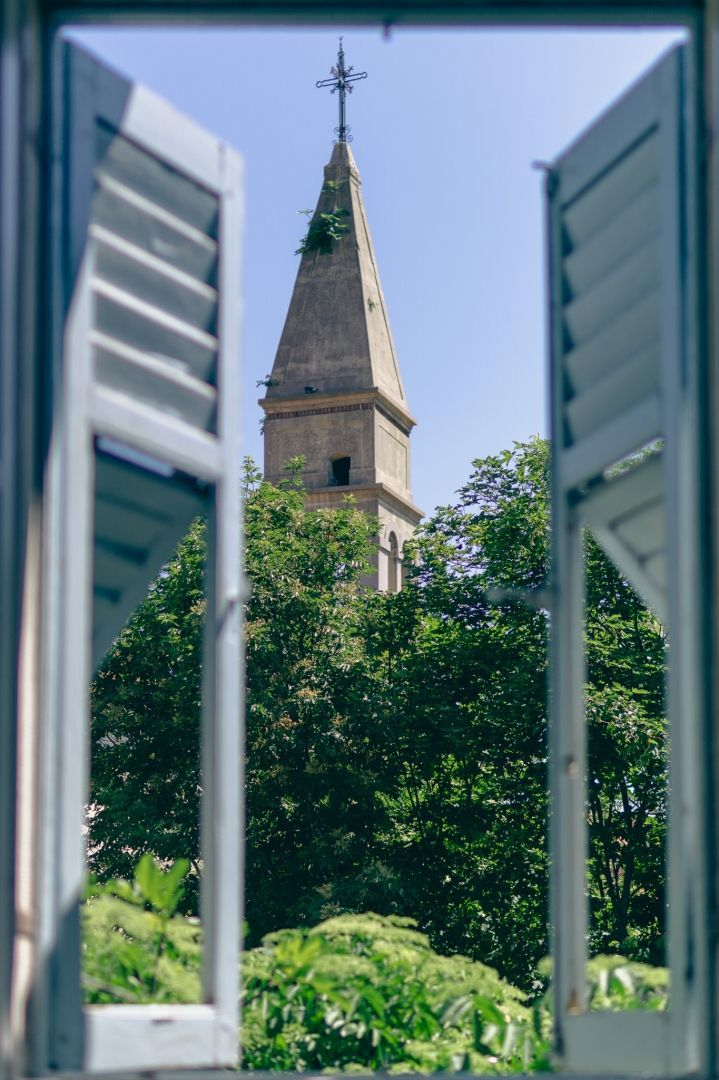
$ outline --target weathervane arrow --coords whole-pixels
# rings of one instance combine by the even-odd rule
[[[347,93],[351,93],[353,88],[352,83],[367,77],[367,72],[354,72],[353,67],[345,68],[345,59],[342,42],[344,38],[340,37],[338,53],[337,64],[331,68],[331,79],[316,81],[316,88],[323,88],[329,87],[332,94],[339,90],[339,127],[335,129],[340,142],[351,142],[350,128],[345,122],[345,101]]]

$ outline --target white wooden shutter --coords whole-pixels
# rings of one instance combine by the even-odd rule
[[[696,168],[689,47],[673,50],[557,161],[547,178],[550,261],[552,439],[553,459],[552,769],[553,922],[557,1005],[557,1050],[563,1069],[607,1073],[679,1074],[696,1068],[700,1053],[706,962],[697,945],[704,915],[701,898],[705,872],[703,860],[700,733],[702,721],[701,649],[702,551],[700,535],[701,465],[698,399],[701,392],[701,363],[696,338],[697,315]],[[586,1013],[586,741],[583,693],[584,676],[582,531],[587,525],[626,578],[669,627],[670,839],[667,852],[669,950],[671,1001],[668,1013]],[[650,447],[643,460],[633,454]]]
[[[233,151],[143,88],[134,87],[73,45],[64,44],[57,55],[53,178],[54,186],[53,338],[56,350],[49,400],[52,413],[46,556],[43,821],[40,858],[39,960],[33,1017],[34,1067],[95,1070],[233,1065],[237,1056],[237,961],[239,935],[240,627],[238,376],[240,161]],[[92,672],[195,516],[203,510],[209,515],[208,594],[202,751],[204,1002],[194,1006],[99,1006],[83,1010],[80,1003],[78,905],[85,873],[81,829],[87,793],[88,732],[87,695]]]

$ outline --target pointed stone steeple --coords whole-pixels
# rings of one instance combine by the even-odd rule
[[[365,389],[376,386],[406,409],[405,393],[396,356],[360,188],[360,179],[350,147],[346,142],[338,142],[324,171],[325,180],[313,219],[317,223],[320,214],[338,212],[340,224],[347,229],[326,254],[310,250],[303,255],[273,370],[268,399],[303,392],[306,384],[316,384],[321,393]]]
[[[375,585],[393,590],[400,587],[402,550],[422,516],[411,500],[409,434],[415,422],[408,409],[361,193],[359,174],[349,144],[339,141],[324,172],[324,182],[310,226],[266,396],[260,403],[265,411],[265,476],[271,483],[280,480],[286,460],[301,453],[307,459],[303,475],[308,491],[307,506],[342,506],[346,494],[352,494],[361,508],[380,517],[381,532]]]

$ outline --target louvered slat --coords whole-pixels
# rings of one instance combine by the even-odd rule
[[[659,274],[658,253],[656,244],[650,242],[619,259],[613,269],[565,307],[565,325],[572,342],[579,345],[590,339],[639,300],[657,287]]]
[[[621,148],[621,154],[601,173],[594,175],[590,184],[571,199],[564,209],[563,225],[572,247],[577,247],[602,230],[636,198],[655,184],[659,173],[659,143],[652,130],[636,143]]]
[[[600,488],[595,498],[587,500],[583,506],[583,514],[588,524],[593,527],[597,535],[606,536],[606,532],[612,532],[626,551],[621,567],[631,580],[637,580],[637,573],[643,574],[649,561],[665,550],[667,539],[666,509],[663,487],[662,455],[658,454],[632,467]],[[665,589],[666,581],[655,576],[655,584],[659,584]]]
[[[642,349],[657,341],[661,312],[660,298],[657,290],[651,290],[646,295],[612,321],[589,341],[567,353],[564,359],[564,367],[567,378],[567,385],[570,390],[569,400],[602,376],[608,368],[616,367]]]
[[[665,582],[657,568],[649,581],[647,561],[661,554],[666,544],[666,524],[660,501],[661,470],[652,459],[620,476],[611,476],[612,466],[662,434],[661,372],[661,223],[659,215],[660,162],[658,129],[654,126],[618,150],[612,159],[562,206],[562,248],[560,264],[562,277],[563,403],[561,435],[565,446],[559,469],[563,484],[583,495],[586,483],[594,484],[582,507],[583,516],[612,559],[657,610],[665,614]]]
[[[572,441],[576,442],[604,425],[616,414],[617,402],[623,402],[626,409],[638,403],[656,388],[658,376],[658,350],[656,346],[648,346],[612,368],[590,385],[585,392],[570,400],[566,409],[566,419]]]
[[[100,157],[95,175],[96,187],[89,228],[93,306],[95,376],[99,384],[126,396],[127,400],[174,415],[186,423],[211,431],[215,420],[218,300],[216,288],[218,197],[102,123],[97,128]]]
[[[664,466],[662,454],[658,452],[646,458],[636,466],[618,474],[608,482],[593,489],[581,502],[583,515],[590,524],[606,525],[622,517],[634,508],[661,497],[664,487]]]
[[[96,126],[97,175],[109,177],[119,182],[208,236],[216,240],[218,224],[218,202],[216,194],[209,191],[158,157],[151,154],[121,134],[101,122]]]
[[[563,263],[564,274],[571,295],[577,295],[589,288],[650,239],[656,239],[659,218],[658,187],[655,183],[635,197],[626,207],[608,220],[604,227],[581,243],[565,256]]]
[[[105,386],[141,400],[147,404],[153,405],[205,430],[213,429],[217,394],[213,387],[189,374],[185,366],[178,363],[173,365],[95,331],[91,336],[98,380]]]
[[[95,327],[107,336],[136,349],[166,360],[169,366],[183,364],[199,379],[213,385],[217,349],[217,341],[215,337],[180,320],[112,285],[96,279],[94,283],[95,313]]]
[[[101,226],[91,226],[90,235],[96,242],[97,247],[94,271],[97,277],[179,318],[193,326],[214,334],[216,328],[217,296],[215,289],[176,268],[166,260],[147,252]]]
[[[214,239],[129,187],[101,172],[96,175],[98,188],[94,204],[94,218],[97,223],[115,231],[129,242],[163,259],[180,270],[212,285],[216,283],[217,255],[217,244]]]
[[[618,435],[616,459],[659,435],[659,327],[661,318],[660,283],[660,228],[657,197],[659,168],[658,139],[655,129],[621,152],[611,165],[592,179],[562,210],[564,245],[562,268],[565,301],[563,305],[565,391],[564,440],[573,461],[572,478],[576,485],[599,476],[613,459],[602,433],[605,425],[612,440]]]

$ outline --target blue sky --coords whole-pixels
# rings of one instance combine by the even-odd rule
[[[369,73],[348,99],[348,121],[410,407],[419,422],[412,436],[413,497],[426,512],[449,500],[468,475],[472,460],[546,430],[543,213],[541,174],[532,163],[552,160],[682,34],[675,31],[556,32],[395,30],[387,40],[380,31],[338,27],[325,30],[81,29],[72,36],[125,75],[146,84],[243,152],[246,167],[245,294],[242,415],[245,452],[263,461],[256,382],[270,372],[298,266],[295,250],[306,224],[297,211],[315,205],[337,125],[337,97],[314,87],[335,61],[338,33],[344,33],[346,62]]]

